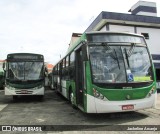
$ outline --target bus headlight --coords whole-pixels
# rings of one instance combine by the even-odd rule
[[[100,95],[100,94],[97,90],[93,88],[93,91],[94,97],[98,98]]]
[[[9,89],[11,87],[9,85],[5,85],[7,86],[5,87]]]
[[[15,90],[17,88],[11,87],[12,90]]]
[[[35,90],[39,88],[35,87],[32,89]]]
[[[33,90],[39,89],[42,88],[42,85],[37,86],[39,87],[34,87]]]
[[[108,100],[105,96],[100,93],[94,88],[93,89],[93,93],[94,97],[95,97],[102,100]]]
[[[6,85],[6,88],[13,90],[17,89],[8,85]]]
[[[153,94],[154,94],[156,88],[155,87],[154,85],[151,90],[149,92],[147,96],[148,97],[149,97]]]
[[[39,84],[38,89],[42,88],[42,85],[40,85]]]

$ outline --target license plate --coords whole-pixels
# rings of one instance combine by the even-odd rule
[[[28,93],[27,90],[21,90],[21,93],[26,94]]]
[[[122,110],[133,110],[134,109],[134,105],[122,105]]]

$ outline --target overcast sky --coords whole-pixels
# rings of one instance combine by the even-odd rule
[[[95,18],[99,15],[101,11],[108,11],[113,12],[128,13],[128,10],[139,0],[0,0],[0,59],[6,59],[7,53],[14,53],[21,52],[36,53],[43,54],[45,58],[45,61],[54,64],[60,59],[60,55],[64,56],[66,52],[73,32],[83,33]],[[157,7],[158,17],[160,17],[160,0],[145,0],[148,1],[157,2]]]

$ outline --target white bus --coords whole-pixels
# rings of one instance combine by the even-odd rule
[[[16,98],[20,95],[39,95],[40,98],[43,98],[44,94],[45,75],[45,72],[44,59],[43,55],[38,54],[26,53],[15,53],[11,54],[8,54],[7,57],[6,61],[5,86],[5,95],[12,95],[13,97],[13,99],[18,99]]]

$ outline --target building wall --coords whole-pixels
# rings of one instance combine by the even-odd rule
[[[106,31],[107,29],[106,30],[106,25],[104,26],[99,30],[102,31]]]
[[[144,33],[148,33],[149,35],[149,39],[146,39],[146,41],[150,50],[151,54],[159,54],[160,56],[160,35],[159,37],[160,33],[160,29],[150,28],[137,27],[137,33],[139,34]]]
[[[129,26],[117,25],[110,24],[109,27],[110,32],[111,31],[115,31],[118,32],[116,31],[121,32],[125,32],[136,33],[134,31],[134,27],[133,26]]]

